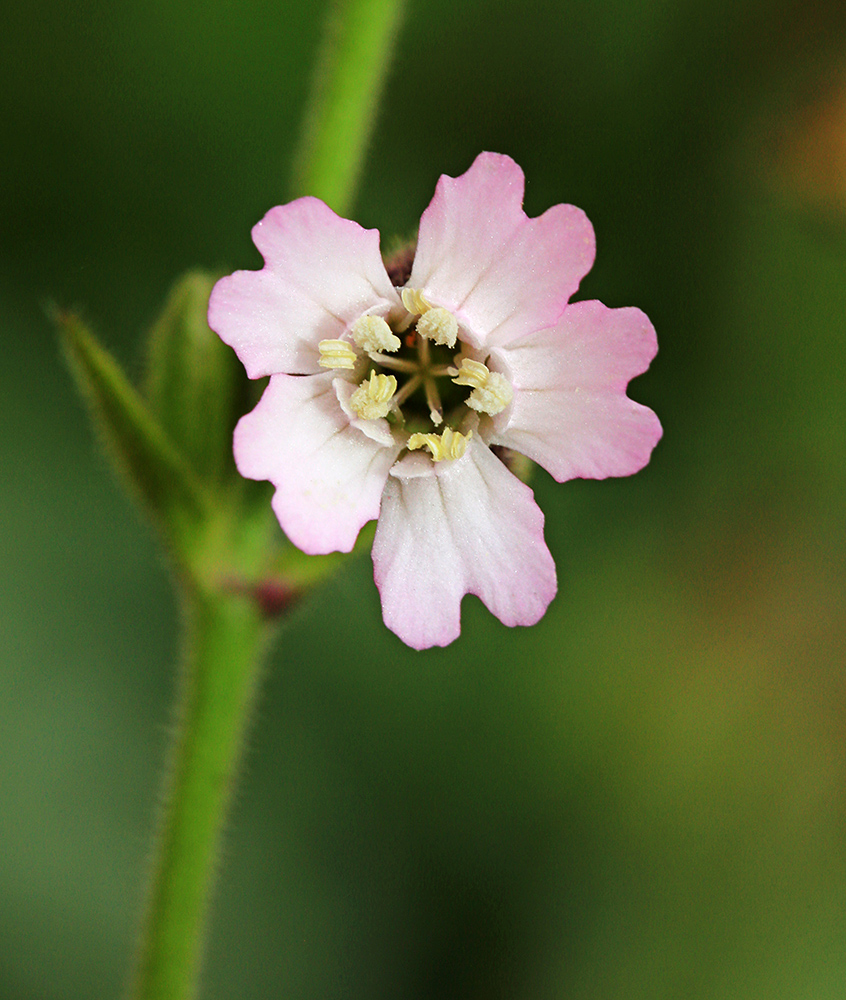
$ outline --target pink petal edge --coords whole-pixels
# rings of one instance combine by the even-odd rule
[[[249,479],[270,480],[277,489],[271,504],[284,531],[295,545],[310,555],[351,551],[362,525],[379,516],[382,490],[400,447],[373,440],[352,426],[340,403],[333,373],[308,377],[281,375],[273,376],[257,407],[239,421],[235,431],[234,452],[239,472]]]
[[[409,454],[392,469],[385,490],[373,548],[374,576],[381,595],[384,622],[408,645],[416,649],[447,645],[460,635],[460,599],[467,593],[476,594],[505,625],[533,625],[543,616],[557,589],[554,563],[543,538],[543,514],[535,503],[531,489],[514,477],[483,443],[474,438],[463,459],[434,465],[421,454]]]
[[[320,200],[308,197],[271,209],[252,230],[253,240],[266,261],[262,271],[238,271],[216,282],[209,302],[209,324],[236,352],[251,378],[280,373],[297,374],[320,373],[318,341],[339,338],[362,313],[373,312],[385,315],[400,302],[381,261],[378,230],[366,230],[353,221],[341,218]]]
[[[593,229],[583,210],[570,205],[555,205],[539,217],[530,219],[523,211],[524,176],[520,167],[507,155],[482,152],[464,174],[456,178],[443,175],[438,182],[435,195],[421,218],[416,255],[408,287],[421,288],[430,300],[453,311],[479,345],[504,344],[554,322],[594,262],[595,248]]]
[[[509,410],[494,418],[490,441],[516,450],[542,465],[558,482],[574,478],[597,478],[631,475],[645,466],[663,431],[654,412],[625,395],[629,380],[647,369],[658,348],[653,325],[641,310],[632,307],[613,310],[594,300],[569,305],[557,324],[494,352],[499,368],[507,374],[516,392]]]

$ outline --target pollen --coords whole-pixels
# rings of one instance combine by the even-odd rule
[[[469,407],[483,413],[494,415],[499,413],[507,407],[513,398],[513,390],[511,385],[502,373],[490,371],[485,364],[465,357],[461,359],[461,370],[452,369],[456,376],[451,380],[458,385],[472,387],[473,390],[466,402]]]
[[[318,347],[320,352],[319,365],[324,368],[337,369],[354,369],[357,358],[355,352],[347,341],[328,339],[319,342]]]
[[[462,457],[473,434],[472,430],[465,435],[446,427],[442,434],[430,433],[416,433],[411,435],[408,441],[408,450],[415,450],[425,447],[429,449],[433,461],[454,460]]]
[[[400,339],[395,336],[385,319],[375,315],[363,315],[356,320],[352,327],[351,331],[354,342],[366,352],[397,351],[401,345]]]
[[[458,324],[456,319],[448,310],[438,307],[430,309],[421,316],[416,328],[420,336],[437,344],[453,348],[456,342],[458,331]]]
[[[386,417],[392,406],[392,399],[397,387],[397,379],[392,375],[378,374],[374,371],[355,391],[351,396],[349,405],[360,418],[367,420],[372,420]]]

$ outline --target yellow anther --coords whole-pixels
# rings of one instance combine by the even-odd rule
[[[461,359],[461,367],[452,381],[459,385],[472,387],[473,391],[466,402],[468,406],[480,412],[492,415],[499,413],[507,407],[513,398],[513,389],[507,379],[500,373],[491,371],[482,363],[465,357]]]
[[[362,419],[369,420],[377,419],[386,417],[392,405],[391,401],[397,387],[396,378],[392,375],[377,374],[374,370],[368,380],[363,381],[351,396],[349,405]]]
[[[446,427],[442,434],[428,433],[416,433],[411,435],[408,441],[408,450],[415,450],[425,447],[430,451],[433,461],[454,460],[462,457],[473,434],[472,430],[465,435]]]
[[[430,309],[423,314],[417,324],[417,332],[424,338],[438,344],[453,348],[456,342],[458,331],[458,324],[456,319],[448,310],[438,307]]]
[[[348,342],[341,340],[326,339],[319,342],[318,347],[320,352],[319,365],[324,368],[339,369],[354,369],[357,358],[356,354]]]
[[[354,342],[366,352],[395,351],[401,347],[401,340],[395,336],[385,319],[375,315],[365,315],[358,318],[352,326],[351,332]]]
[[[418,289],[404,288],[400,290],[402,302],[409,314],[421,316],[416,326],[417,332],[425,339],[430,340],[439,345],[445,345],[450,348],[454,347],[457,338],[458,324],[454,316],[446,309],[433,306]]]
[[[403,304],[407,311],[414,315],[422,315],[433,307],[418,289],[406,288],[401,289],[400,293]]]
[[[454,374],[453,382],[462,386],[469,386],[473,388],[479,388],[484,386],[487,379],[490,374],[490,371],[485,364],[463,356],[461,359],[461,365],[460,369],[450,369],[450,374]]]

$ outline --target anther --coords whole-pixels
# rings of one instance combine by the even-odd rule
[[[425,447],[429,449],[433,461],[454,460],[462,457],[473,434],[472,430],[465,435],[446,427],[442,434],[430,433],[416,433],[411,435],[407,444],[408,450],[415,450]]]
[[[452,380],[455,384],[472,387],[473,390],[466,402],[468,406],[480,412],[495,415],[505,409],[513,399],[513,389],[507,379],[500,373],[491,371],[482,363],[465,357],[461,359],[461,370],[450,370],[456,376]]]
[[[318,345],[320,356],[318,363],[321,367],[333,369],[354,369],[357,358],[356,353],[347,341],[328,339],[320,341]]]
[[[428,311],[432,306],[419,290],[405,287],[400,292],[401,298],[404,306],[408,312],[414,315],[421,315]]]
[[[356,320],[351,328],[351,332],[354,342],[366,352],[395,351],[401,347],[401,340],[395,336],[387,322],[381,316],[371,315],[363,315]]]
[[[453,348],[456,342],[458,331],[458,324],[456,318],[446,309],[439,307],[430,309],[422,315],[416,326],[417,332],[420,336],[437,344]]]
[[[384,418],[392,407],[392,398],[396,392],[397,384],[396,378],[392,375],[379,374],[371,372],[370,378],[362,382],[351,396],[349,405],[362,419],[369,420]]]

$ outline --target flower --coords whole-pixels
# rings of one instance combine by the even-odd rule
[[[266,264],[261,271],[239,271],[217,282],[209,306],[209,325],[236,351],[250,377],[272,376],[260,402],[235,428],[234,455],[243,476],[274,483],[274,511],[290,540],[309,555],[351,550],[364,523],[379,518],[372,553],[385,624],[416,649],[449,644],[460,632],[460,602],[466,593],[476,594],[505,625],[530,625],[540,620],[557,589],[554,563],[543,538],[543,517],[530,488],[509,471],[499,449],[514,449],[543,466],[557,481],[633,474],[645,465],[662,432],[654,412],[626,397],[627,382],[647,368],[657,349],[655,331],[646,316],[636,308],[609,309],[597,301],[568,302],[595,259],[594,231],[582,210],[558,204],[536,219],[523,213],[524,175],[517,164],[505,155],[482,153],[463,176],[440,178],[432,201],[422,216],[410,275],[402,287],[394,287],[380,255],[378,232],[341,218],[316,198],[306,197],[270,210],[252,233]]]

